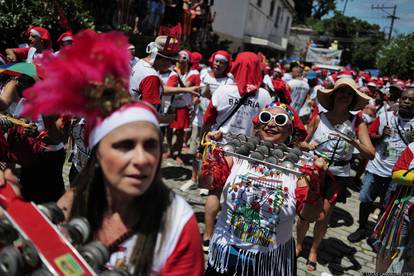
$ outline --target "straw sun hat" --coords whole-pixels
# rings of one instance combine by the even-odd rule
[[[334,93],[334,92],[339,90],[344,87],[348,87],[352,89],[356,97],[353,101],[351,106],[349,108],[350,111],[357,111],[361,110],[369,103],[370,97],[360,92],[357,88],[357,86],[354,80],[350,78],[342,78],[337,80],[335,84],[333,89],[322,89],[318,90],[317,94],[317,98],[319,102],[322,106],[328,110],[332,108],[333,101],[333,97],[331,97]]]

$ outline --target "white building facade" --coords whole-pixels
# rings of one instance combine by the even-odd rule
[[[287,50],[289,36],[294,14],[294,4],[293,0],[216,0],[212,8],[216,15],[213,24],[213,30],[223,38],[234,42],[230,45],[232,51],[259,50],[268,53],[278,53],[282,54]]]

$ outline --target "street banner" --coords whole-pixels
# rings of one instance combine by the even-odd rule
[[[323,48],[313,48],[309,47],[307,51],[306,60],[306,62],[320,63],[330,65],[339,65],[341,57],[342,51],[343,50],[338,50]]]

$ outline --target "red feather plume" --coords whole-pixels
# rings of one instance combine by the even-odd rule
[[[44,79],[36,82],[34,86],[24,91],[24,96],[27,100],[25,106],[23,115],[37,118],[40,114],[47,115],[66,114],[85,117],[91,127],[111,112],[105,105],[121,96],[128,97],[128,81],[130,73],[128,45],[128,38],[119,32],[112,32],[99,34],[91,30],[84,30],[75,35],[74,44],[63,48],[56,57],[47,53],[39,62],[45,74]]]

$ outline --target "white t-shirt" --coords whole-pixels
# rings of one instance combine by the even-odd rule
[[[267,85],[271,90],[272,91],[274,91],[275,90],[272,82],[272,78],[267,74],[266,74],[263,79],[263,84]]]
[[[252,135],[253,127],[252,119],[266,106],[272,102],[270,94],[264,88],[260,88],[257,92],[248,98],[245,102],[233,115],[230,119],[228,119],[220,129],[223,133],[231,133],[248,135]],[[216,123],[212,126],[212,130],[215,130],[229,115],[236,106],[241,98],[237,85],[221,85],[216,91],[212,97],[211,101],[217,112]]]
[[[203,74],[201,74],[201,84],[203,87],[203,85],[207,86],[212,96],[216,90],[217,90],[219,86],[229,84],[234,84],[234,80],[232,78],[228,77],[218,78],[213,77],[208,73],[211,71],[203,71]],[[195,117],[192,124],[195,126],[201,127],[203,123],[203,119],[204,113],[208,106],[210,101],[207,97],[200,96],[200,102],[195,108]]]
[[[284,73],[283,77],[282,78],[283,81],[287,82],[291,80],[292,80],[292,76],[291,73]]]
[[[168,110],[171,104],[172,96],[173,95],[167,95],[163,94],[161,98],[161,109],[160,109],[162,113],[167,113]],[[167,71],[169,72],[161,73],[160,72],[160,77],[162,81],[163,85],[166,85],[171,77],[176,76],[178,77],[178,74],[174,71]]]
[[[172,103],[172,106],[176,108],[188,107],[192,107],[193,104],[192,99],[192,95],[188,93],[182,93],[178,94],[175,94],[174,99]],[[199,75],[199,71],[193,69],[181,77],[182,81],[184,84],[192,77]]]
[[[391,129],[391,134],[383,139],[382,141],[376,144],[376,149],[375,158],[369,161],[367,167],[368,172],[384,177],[392,177],[392,169],[403,151],[411,141],[408,139],[409,134],[414,127],[414,119],[404,119],[390,111],[391,112],[387,112],[388,122],[384,112],[378,117],[379,123],[377,133],[382,135],[384,128],[387,124]],[[406,140],[407,144],[401,139],[398,129],[405,140]]]
[[[138,99],[140,96],[140,91],[139,91],[141,83],[146,77],[153,76],[160,78],[160,76],[158,72],[153,68],[153,66],[148,63],[143,59],[140,59],[134,66],[132,69],[131,73],[131,77],[129,83],[129,89],[130,93],[134,98]],[[161,96],[163,88],[161,85],[159,88],[159,93]]]
[[[291,106],[298,114],[302,107],[305,102],[306,98],[309,93],[309,86],[307,82],[305,80],[301,79],[293,79],[287,82],[287,84],[291,90],[291,97],[292,99]]]

